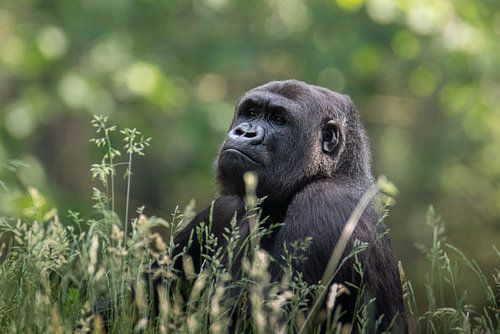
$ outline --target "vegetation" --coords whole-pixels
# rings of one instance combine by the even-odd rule
[[[76,331],[102,333],[107,325],[111,333],[148,332],[225,333],[232,320],[235,331],[250,330],[256,333],[275,331],[281,333],[314,332],[322,322],[330,333],[348,333],[353,327],[338,324],[340,309],[336,308],[336,296],[357,289],[360,294],[354,326],[362,333],[372,332],[367,327],[370,322],[367,306],[374,301],[363,297],[364,286],[329,284],[337,268],[343,264],[339,257],[350,235],[344,232],[333,254],[322,284],[308,286],[299,275],[290,275],[290,264],[284,268],[287,273],[280,282],[271,282],[267,269],[270,259],[267,253],[258,247],[258,239],[269,230],[260,226],[259,200],[255,196],[256,177],[247,174],[247,215],[255,224],[250,235],[243,243],[245,251],[241,277],[233,277],[229,269],[240,236],[236,222],[226,234],[229,246],[227,250],[216,249],[210,221],[196,230],[191,237],[201,239],[205,262],[200,273],[195,273],[186,249],[174,256],[173,236],[193,217],[193,207],[189,205],[182,214],[176,209],[169,220],[144,216],[142,207],[137,209],[137,216],[129,221],[126,212],[122,215],[113,209],[115,204],[114,181],[119,157],[125,156],[126,200],[128,207],[132,177],[132,158],[142,154],[151,141],[135,129],[123,129],[123,151],[112,146],[108,135],[118,129],[107,125],[107,117],[94,117],[92,123],[100,137],[92,141],[105,152],[100,163],[92,165],[92,175],[101,182],[93,191],[95,215],[83,219],[78,212],[69,211],[64,219],[48,205],[43,196],[34,188],[29,189],[31,202],[22,220],[9,217],[0,218],[0,239],[4,240],[0,268],[0,331],[18,333],[63,333]],[[412,321],[412,333],[442,333],[449,332],[496,333],[500,327],[500,270],[493,272],[495,286],[491,284],[476,262],[467,258],[460,250],[445,242],[443,223],[430,208],[427,220],[433,236],[430,246],[420,246],[429,263],[426,281],[428,310],[419,314],[412,285],[405,277],[402,265],[400,269],[409,316]],[[463,269],[476,274],[476,284],[485,295],[485,307],[476,307],[468,304],[466,291],[460,292],[457,287]],[[159,289],[158,318],[154,317],[155,305],[144,273],[150,273],[150,278],[161,278],[163,283]],[[347,223],[346,231],[355,226],[363,209],[376,193],[373,188],[363,198]],[[393,185],[382,178],[378,183],[383,195],[377,198],[383,208],[392,202]],[[309,239],[304,239],[287,251],[286,262],[301,261],[301,250],[308,246]],[[357,241],[351,255],[354,259],[367,246]],[[155,232],[159,226],[170,232],[165,239]],[[228,251],[228,268],[222,265],[224,251]],[[174,261],[182,261],[182,271],[174,268]],[[453,302],[446,302],[445,294],[451,294]],[[361,278],[364,271],[358,267]]]
[[[0,214],[3,234],[0,244],[8,244],[18,232],[17,253],[2,251],[2,277],[0,314],[2,326],[22,328],[22,321],[33,324],[38,316],[46,327],[52,320],[39,312],[49,312],[68,329],[79,319],[82,306],[90,307],[98,296],[115,295],[139,283],[137,277],[117,282],[109,274],[99,282],[114,282],[111,288],[92,283],[88,269],[90,245],[97,234],[96,272],[113,272],[107,262],[113,249],[126,248],[127,256],[118,257],[126,269],[136,251],[128,243],[106,240],[114,224],[124,233],[123,221],[130,221],[135,208],[142,207],[148,224],[166,224],[153,216],[168,217],[173,210],[178,221],[176,205],[183,207],[193,198],[200,208],[210,203],[215,193],[211,163],[231,119],[235,102],[242,92],[271,80],[294,78],[349,94],[356,103],[372,143],[374,175],[385,175],[397,185],[400,193],[386,220],[396,254],[401,260],[415,300],[411,309],[422,333],[429,327],[463,330],[467,321],[479,324],[478,316],[494,310],[488,286],[498,286],[500,215],[500,80],[500,1],[488,0],[97,0],[1,0],[0,5]],[[145,157],[129,152],[109,151],[103,162],[100,150],[124,139],[118,129],[102,129],[99,136],[108,137],[100,148],[87,144],[93,130],[89,122],[92,114],[102,114],[123,127],[142,129],[146,137],[156,138]],[[430,203],[446,219],[447,230],[425,215]],[[51,235],[62,230],[66,240],[51,243],[40,235]],[[71,240],[56,266],[51,257],[67,240]],[[38,278],[48,260],[51,268],[44,283]],[[32,317],[23,317],[25,308],[37,308]],[[453,244],[477,262],[468,259],[447,244]],[[45,297],[51,300],[50,308],[38,306]],[[129,132],[129,137],[141,142],[140,134]],[[127,233],[133,238],[136,228],[129,224]],[[427,247],[420,247],[424,240],[433,240]],[[133,320],[117,317],[117,323]],[[423,226],[430,219],[432,229]],[[477,305],[472,313],[468,303]],[[109,173],[116,173],[113,183]]]

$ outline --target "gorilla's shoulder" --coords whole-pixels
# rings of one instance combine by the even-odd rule
[[[329,179],[314,182],[308,185],[295,195],[290,204],[287,216],[295,220],[293,217],[309,218],[307,219],[330,224],[335,224],[337,227],[342,226],[339,222],[345,223],[351,215],[359,201],[368,187],[357,184],[347,184],[343,181]],[[369,206],[362,217],[362,224],[368,223],[370,224],[377,221],[377,216],[375,211],[372,206]]]

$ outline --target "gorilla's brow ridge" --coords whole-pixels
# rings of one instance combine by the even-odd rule
[[[298,106],[299,104],[295,101],[285,96],[277,94],[273,92],[265,91],[255,91],[246,96],[242,98],[239,104],[238,109],[243,109],[248,108],[252,106],[256,106],[260,107],[269,106],[271,110],[277,109],[281,109],[281,111],[291,112],[293,110],[286,106]],[[275,101],[271,105],[270,104],[271,101]]]

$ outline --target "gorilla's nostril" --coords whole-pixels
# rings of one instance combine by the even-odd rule
[[[256,137],[257,133],[252,131],[253,132],[247,132],[245,133],[245,137],[249,138],[253,138]]]
[[[264,131],[261,126],[253,126],[246,123],[242,123],[229,132],[229,136],[232,140],[237,141],[243,143],[248,143],[254,145],[258,145],[263,141],[264,137]]]

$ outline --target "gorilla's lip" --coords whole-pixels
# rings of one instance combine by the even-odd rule
[[[240,155],[247,159],[253,163],[257,165],[262,166],[262,164],[251,157],[247,154],[237,149],[233,148],[229,148],[222,150],[221,154],[222,153],[227,152],[232,152]]]

